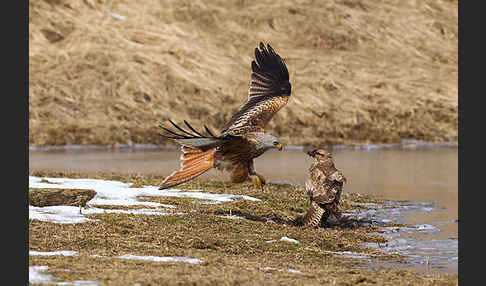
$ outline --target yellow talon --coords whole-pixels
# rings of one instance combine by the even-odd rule
[[[263,188],[263,187],[266,183],[266,179],[261,175],[257,173],[256,174],[256,175],[259,179],[261,182],[262,190]]]
[[[258,177],[252,177],[251,180],[253,184],[256,188],[262,188],[262,186],[261,182]]]
[[[255,174],[254,176],[251,176],[251,180],[255,187],[261,189],[263,192],[266,182],[265,178],[259,174]]]

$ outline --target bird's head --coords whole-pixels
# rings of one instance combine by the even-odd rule
[[[330,153],[327,150],[323,149],[314,149],[312,150],[307,152],[308,155],[316,159],[316,160],[329,159],[327,158],[332,159],[332,157]]]
[[[280,142],[279,139],[272,135],[266,134],[259,134],[257,138],[260,144],[261,144],[261,148],[262,148],[266,151],[273,148],[277,149],[282,152],[283,146]]]

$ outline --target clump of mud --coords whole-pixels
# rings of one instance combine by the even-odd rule
[[[82,207],[86,206],[87,202],[91,200],[96,194],[95,190],[77,189],[71,189],[51,188],[47,189],[41,188],[29,188],[29,205],[39,207],[64,205],[69,206],[78,206]]]

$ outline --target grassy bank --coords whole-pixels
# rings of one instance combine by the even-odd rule
[[[246,195],[258,198],[262,201],[239,200],[217,204],[203,204],[198,199],[167,197],[146,197],[145,200],[176,206],[172,211],[185,214],[162,216],[115,214],[97,214],[88,216],[100,220],[77,224],[60,224],[29,220],[29,250],[41,251],[71,250],[79,253],[74,256],[29,256],[29,266],[46,265],[50,268],[44,273],[52,275],[61,281],[87,280],[100,282],[104,285],[196,285],[356,285],[457,285],[457,275],[442,275],[422,276],[408,270],[376,270],[369,267],[353,267],[370,265],[330,253],[340,251],[349,251],[374,257],[378,261],[400,262],[403,258],[396,255],[388,255],[363,246],[363,242],[387,242],[383,237],[371,233],[378,229],[374,226],[344,227],[335,226],[325,231],[299,227],[299,219],[307,209],[307,200],[304,190],[297,186],[269,184],[264,193],[244,184],[228,184],[195,180],[181,186],[185,190],[199,189],[207,192]],[[133,183],[137,186],[160,184],[164,177],[147,175],[123,175],[111,173],[90,174],[86,173],[30,171],[30,175],[38,176],[107,179]],[[125,254],[148,256],[181,256],[202,259],[200,264],[151,262],[115,258]],[[380,199],[361,196],[357,194],[344,194],[341,207],[345,211],[365,207],[356,203],[369,202],[379,203]],[[281,236],[299,240],[298,244],[280,241]],[[238,216],[243,219],[228,219],[226,215]],[[117,207],[127,209],[136,207]]]
[[[268,125],[268,132],[280,137],[283,143],[295,145],[314,144],[399,142],[402,138],[436,142],[457,141],[458,97],[458,22],[457,0],[394,1],[335,0],[327,1],[153,1],[113,1],[29,0],[29,141],[30,145],[167,143],[157,135],[156,125],[169,119],[180,121],[187,118],[195,127],[205,124],[218,131],[236,110],[246,101],[253,50],[260,41],[269,42],[286,60],[294,92],[288,104]]]

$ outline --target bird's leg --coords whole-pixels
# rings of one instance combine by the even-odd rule
[[[253,175],[249,175],[250,179],[255,187],[262,190],[263,192],[265,183],[264,178],[257,174]],[[263,182],[262,180],[263,178]]]
[[[325,228],[329,225],[327,225],[327,221],[330,215],[330,212],[328,208],[324,208],[325,210],[325,211],[321,218],[320,225],[321,227]]]
[[[256,172],[254,168],[253,161],[254,160],[252,160],[249,165],[249,177],[255,186],[263,191],[265,189],[263,189],[266,183],[266,181],[264,177]]]
[[[341,212],[338,207],[337,203],[335,201],[330,207],[330,209],[340,225],[342,223],[344,219]]]
[[[255,174],[259,179],[261,183],[263,189],[263,185],[264,187],[266,183],[266,179],[260,174],[256,173]]]

